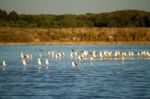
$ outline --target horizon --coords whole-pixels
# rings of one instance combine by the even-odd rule
[[[3,9],[0,9],[0,10],[7,11],[5,12],[9,13],[13,11],[14,11],[19,15],[57,15],[55,16],[60,15],[81,15],[92,14],[96,14],[109,13],[120,11],[137,11],[150,12],[150,11],[143,10],[129,9],[116,10],[112,11],[105,12],[95,13],[88,12],[86,13],[81,13],[77,14],[71,13],[57,14],[48,13],[42,14],[38,13],[40,14],[36,13],[37,14],[32,13],[34,14],[22,13],[18,13],[17,11],[13,10],[8,11]]]
[[[111,12],[123,10],[140,10],[149,12],[150,10],[149,3],[150,5],[150,0],[131,0],[133,1],[127,0],[110,0],[112,1],[106,0],[86,0],[86,2],[83,0],[70,1],[64,0],[47,0],[41,1],[43,0],[37,0],[36,2],[33,0],[25,0],[27,1],[19,0],[1,0],[0,3],[0,9],[5,10],[8,12],[12,11],[16,11],[19,14],[50,14],[54,15],[71,14],[77,14],[75,15],[81,14],[94,13],[94,14]]]

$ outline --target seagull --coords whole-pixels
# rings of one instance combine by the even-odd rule
[[[91,56],[90,59],[92,61],[95,59]]]
[[[47,58],[45,61],[46,66],[47,65],[49,65],[49,60]]]
[[[3,60],[2,65],[5,66],[6,66],[6,64],[5,60]]]
[[[39,65],[43,64],[41,62],[41,60],[42,59],[38,58],[38,65]]]
[[[24,58],[22,61],[23,65],[27,65],[26,60]]]
[[[72,64],[72,66],[74,69],[77,65],[78,64],[73,61]]]
[[[21,57],[23,60],[24,56],[24,55],[21,51]]]

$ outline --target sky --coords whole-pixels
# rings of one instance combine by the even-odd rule
[[[13,10],[21,14],[57,14],[81,14],[92,13],[96,13],[109,12],[119,10],[128,10],[126,9],[141,10],[150,11],[150,0],[0,0],[0,9],[8,11],[8,12]]]

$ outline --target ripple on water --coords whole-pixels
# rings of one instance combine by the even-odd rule
[[[112,60],[114,59],[106,60],[95,60],[91,62],[90,60],[86,60],[77,62],[77,68],[72,68],[71,64],[72,60],[70,56],[69,52],[74,48],[81,50],[85,47],[76,45],[72,46],[61,46],[37,45],[25,46],[21,45],[19,46],[9,46],[1,47],[0,54],[1,52],[0,61],[5,58],[7,65],[6,70],[3,70],[2,66],[0,66],[0,98],[5,99],[25,99],[27,95],[30,99],[43,99],[41,98],[49,99],[53,99],[57,98],[64,99],[95,99],[103,98],[118,99],[123,98],[125,99],[146,98],[150,97],[150,63],[149,59],[123,60],[125,61],[119,60]],[[97,50],[95,51],[104,50],[108,50],[106,49],[112,50],[121,49],[132,50],[136,51],[140,50],[140,51],[145,49],[150,50],[150,46],[140,46],[138,47],[134,45],[132,46],[125,45],[113,46],[105,45],[107,46],[95,45],[86,45],[85,48],[90,51]],[[44,59],[47,57],[46,54],[49,49],[56,49],[65,52],[66,54],[65,58],[61,59],[55,59],[49,58],[49,64],[47,69],[44,64]],[[24,52],[22,51],[33,53],[33,61],[29,62],[27,66],[22,66],[20,59],[20,52]],[[42,59],[43,64],[40,66],[37,65],[37,58],[39,53],[41,53],[38,49],[44,49]]]

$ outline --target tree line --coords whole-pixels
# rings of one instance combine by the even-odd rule
[[[117,11],[106,13],[95,14],[91,13],[77,15],[73,14],[56,15],[46,14],[33,15],[29,14],[19,14],[15,11],[8,12],[0,9],[0,27],[28,27],[30,28],[34,27],[41,28],[68,28],[87,27],[150,27],[150,12],[143,11],[137,10],[125,10]]]

